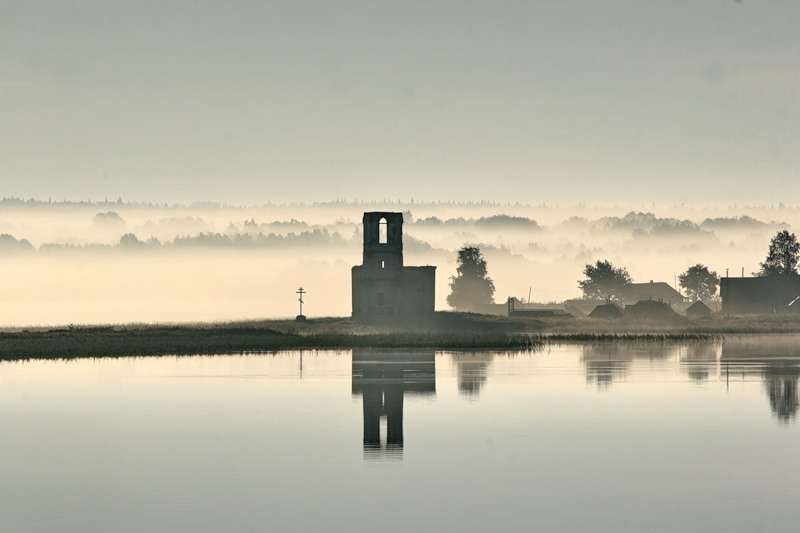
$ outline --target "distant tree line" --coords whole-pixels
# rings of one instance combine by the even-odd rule
[[[459,217],[455,218],[443,219],[433,216],[416,220],[411,224],[422,226],[473,226],[485,228],[514,228],[532,230],[537,230],[541,228],[535,220],[527,217],[513,216],[502,214],[485,217],[481,217],[476,219]]]
[[[130,250],[134,249],[187,248],[259,248],[280,249],[310,247],[337,247],[346,246],[349,242],[336,232],[330,233],[323,229],[316,229],[311,231],[283,235],[271,233],[266,235],[260,233],[255,235],[247,234],[229,234],[209,232],[190,236],[179,236],[169,241],[161,242],[158,238],[152,236],[147,239],[140,239],[136,234],[131,232],[123,234],[115,245],[94,244],[81,245],[46,243],[41,246],[39,250],[80,249],[90,250],[113,249],[117,248]]]
[[[502,206],[515,207],[529,207],[529,205],[518,202],[474,201],[417,201],[413,199],[406,200],[363,201],[342,199],[320,202],[278,202],[266,201],[260,204],[246,206],[229,204],[212,201],[195,201],[187,204],[183,203],[149,202],[124,200],[120,197],[114,200],[104,199],[69,200],[65,199],[57,200],[50,199],[44,200],[35,198],[4,197],[0,199],[0,207],[11,206],[71,206],[75,207],[114,206],[174,209],[232,209],[286,207],[301,207],[324,208],[353,207],[362,210],[365,206],[375,210],[403,210],[403,208],[430,207],[498,207]]]

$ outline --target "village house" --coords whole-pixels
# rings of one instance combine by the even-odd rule
[[[800,276],[792,275],[778,275],[774,276],[731,278],[726,276],[720,280],[720,295],[722,299],[722,316],[735,316],[765,314],[780,314],[792,311],[790,305],[800,294]]]
[[[684,303],[684,298],[682,294],[665,282],[655,282],[651,280],[649,283],[631,283],[623,287],[620,292],[623,302],[626,306],[635,304],[641,301],[660,301],[672,305],[678,305]]]
[[[707,318],[711,317],[712,313],[712,309],[707,305],[703,302],[698,300],[687,308],[685,311],[686,316],[695,319],[700,319]]]
[[[624,313],[626,317],[636,321],[668,322],[677,320],[679,316],[667,302],[655,300],[640,300],[637,303],[625,306]]]
[[[624,313],[622,308],[619,304],[612,302],[608,302],[596,306],[588,316],[594,319],[617,319],[622,318]]]

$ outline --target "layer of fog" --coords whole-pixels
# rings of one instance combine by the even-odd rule
[[[309,316],[344,316],[350,314],[350,267],[361,262],[361,216],[364,211],[404,211],[405,264],[437,266],[437,309],[447,309],[448,278],[455,274],[456,250],[465,243],[480,245],[496,287],[495,302],[503,302],[509,295],[540,302],[553,302],[581,296],[576,284],[586,263],[605,258],[629,271],[635,282],[664,281],[674,286],[677,275],[699,262],[723,275],[750,275],[764,258],[770,238],[780,229],[798,227],[800,210],[778,206],[707,208],[683,206],[534,206],[486,204],[354,204],[341,202],[319,205],[232,207],[208,205],[185,207],[126,204],[97,204],[29,203],[0,201],[0,260],[4,283],[1,326],[49,325],[77,323],[178,322],[292,317],[299,311],[295,291],[301,286],[308,291],[304,312]]]

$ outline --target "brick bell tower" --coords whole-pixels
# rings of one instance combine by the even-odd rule
[[[375,315],[416,315],[434,311],[435,267],[431,266],[417,267],[405,267],[403,255],[403,214],[394,212],[368,212],[363,214],[363,250],[362,265],[354,266],[352,270],[352,316],[366,318]]]

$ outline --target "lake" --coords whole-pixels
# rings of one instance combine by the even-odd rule
[[[724,342],[646,342],[555,345],[533,352],[472,352],[290,351],[267,354],[0,362],[0,532],[393,531],[670,531],[766,532],[797,531],[800,518],[800,427],[797,422],[800,338],[793,336],[730,337]]]

